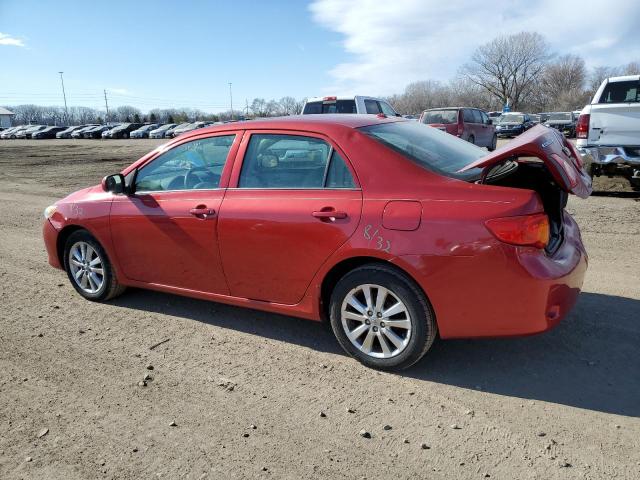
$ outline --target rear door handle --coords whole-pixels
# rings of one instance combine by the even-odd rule
[[[327,210],[316,211],[312,212],[312,216],[316,218],[323,219],[333,220],[338,219],[342,219],[347,218],[347,213],[342,211],[338,211],[331,209],[332,210],[327,209]]]

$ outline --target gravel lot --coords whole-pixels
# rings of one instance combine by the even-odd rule
[[[41,238],[42,210],[58,198],[118,170],[160,143],[156,141],[0,141],[0,479],[179,478],[349,478],[640,479],[640,197],[626,190],[624,182],[599,180],[595,186],[600,192],[585,201],[572,198],[568,207],[580,225],[591,258],[584,291],[572,315],[551,332],[529,338],[439,342],[421,363],[400,375],[372,371],[343,355],[328,329],[317,323],[153,292],[132,290],[109,304],[95,304],[81,299],[68,283],[65,273],[49,268]],[[358,434],[363,429],[371,433],[370,440]],[[148,375],[147,387],[138,385]],[[149,346],[169,340],[152,350]]]

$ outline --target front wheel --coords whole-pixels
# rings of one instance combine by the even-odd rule
[[[88,300],[97,301],[105,301],[120,295],[126,288],[119,284],[116,277],[112,266],[103,248],[97,240],[85,230],[79,230],[70,235],[65,245],[64,256],[65,269],[71,283],[78,293]]]
[[[338,282],[331,296],[330,305],[330,320],[333,331],[338,341],[345,351],[367,366],[383,370],[396,370],[408,368],[422,358],[434,342],[437,332],[437,327],[431,307],[425,295],[415,283],[404,274],[384,265],[366,265],[350,271]]]

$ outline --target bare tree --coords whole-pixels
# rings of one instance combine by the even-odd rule
[[[461,74],[477,85],[484,89],[503,103],[509,102],[515,110],[524,102],[534,89],[543,72],[544,68],[550,57],[548,44],[540,34],[533,32],[522,32],[517,34],[499,37],[477,49],[472,56],[471,62],[462,67]]]
[[[299,113],[298,106],[297,102],[295,98],[290,96],[286,96],[279,99],[280,111],[281,115],[295,115]]]
[[[563,55],[546,66],[540,82],[538,96],[540,110],[571,110],[581,107],[588,102],[589,97],[589,93],[585,88],[587,73],[584,60],[580,57],[575,55]]]

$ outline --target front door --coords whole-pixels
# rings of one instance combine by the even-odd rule
[[[222,269],[217,239],[218,216],[224,193],[221,183],[228,157],[234,146],[235,135],[230,134],[200,138],[182,143],[165,152],[143,166],[136,172],[133,194],[117,196],[112,205],[110,223],[115,251],[124,274],[129,279],[155,284],[211,293],[227,294],[228,290]]]
[[[358,223],[361,211],[362,195],[346,159],[327,139],[307,133],[294,134],[290,132],[266,133],[255,132],[243,140],[240,155],[244,154],[243,162],[234,168],[234,176],[222,204],[219,220],[219,237],[223,265],[231,295],[240,297],[291,305],[300,302],[313,277],[325,260],[350,238]]]

